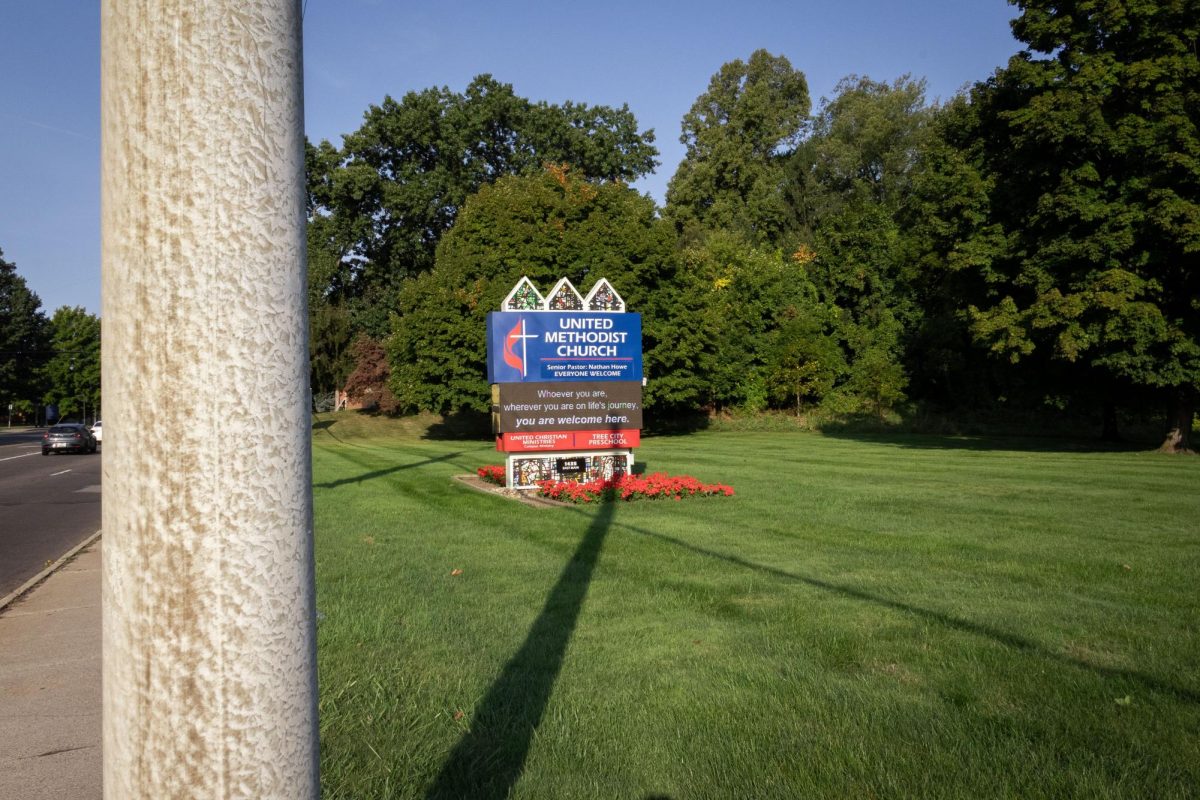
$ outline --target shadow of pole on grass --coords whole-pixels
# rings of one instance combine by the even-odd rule
[[[518,652],[510,659],[474,711],[469,731],[457,742],[427,794],[428,800],[469,797],[475,800],[499,800],[507,796],[520,777],[536,731],[542,719],[583,606],[598,558],[615,512],[615,502],[599,505],[582,539],[548,595],[544,605]]]
[[[424,459],[420,461],[407,463],[373,471],[349,478],[345,478],[323,483],[314,484],[314,488],[334,488],[353,483],[358,483],[402,471],[441,462],[451,461],[459,456],[464,455],[465,451],[462,451]]]
[[[1140,671],[1096,664],[1052,650],[1038,642],[991,626],[955,617],[945,613],[885,597],[857,588],[838,584],[751,561],[738,556],[707,549],[668,535],[626,524],[619,524],[623,529],[741,567],[783,579],[798,582],[814,588],[906,613],[973,635],[990,639],[1005,646],[1072,667],[1087,670],[1103,677],[1128,681],[1151,691],[1174,696],[1195,704],[1200,704],[1200,693],[1188,688],[1176,685]]]

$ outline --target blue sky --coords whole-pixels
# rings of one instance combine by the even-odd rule
[[[905,73],[927,79],[929,99],[948,98],[965,85],[986,78],[1020,48],[1007,25],[1016,12],[1005,0],[781,0],[560,2],[456,0],[422,3],[381,0],[301,0],[305,7],[305,96],[307,136],[339,143],[341,135],[357,128],[368,105],[434,85],[461,91],[475,74],[490,73],[532,100],[630,106],[642,129],[654,128],[662,164],[656,173],[635,185],[661,203],[667,182],[684,153],[678,141],[681,118],[722,64],[762,48],[787,57],[808,79],[815,106],[847,74],[889,81]],[[100,304],[99,200],[99,3],[94,0],[0,0],[0,248],[38,295],[48,313],[62,305],[81,305],[98,314]]]

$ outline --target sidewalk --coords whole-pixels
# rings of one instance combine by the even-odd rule
[[[16,800],[99,800],[102,795],[101,728],[101,540],[97,540],[24,596],[0,612],[0,797]]]

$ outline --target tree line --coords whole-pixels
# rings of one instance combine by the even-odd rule
[[[814,105],[804,73],[782,56],[760,50],[721,67],[681,121],[685,156],[669,183],[663,208],[628,185],[659,167],[654,131],[640,130],[630,108],[532,101],[490,75],[478,76],[461,92],[442,87],[385,98],[341,144],[306,143],[311,381],[314,392],[372,392],[388,412],[485,410],[489,399],[484,374],[484,318],[523,274],[544,288],[564,275],[583,290],[606,276],[644,318],[647,414],[658,419],[696,412],[787,410],[840,417],[1047,411],[1095,419],[1105,436],[1116,437],[1121,416],[1157,413],[1166,419],[1164,449],[1187,450],[1200,388],[1200,12],[1191,0],[1096,3],[1013,0],[1020,11],[1011,28],[1023,47],[991,76],[944,102],[930,103],[922,79],[850,76]],[[12,265],[0,259],[0,395],[25,412],[41,401],[75,414],[99,399],[99,322],[81,309],[61,308],[48,320]]]
[[[80,307],[61,306],[48,318],[42,309],[40,298],[28,287],[24,278],[17,273],[15,264],[5,260],[0,249],[0,418],[25,423],[45,422],[44,405],[56,405],[61,419],[93,419],[98,416],[101,402],[100,367],[100,319]]]
[[[1114,438],[1118,412],[1162,411],[1168,420],[1165,449],[1187,449],[1200,383],[1200,110],[1200,12],[1187,0],[1093,3],[1015,0],[1014,36],[1026,46],[989,77],[941,104],[927,101],[924,81],[907,76],[888,82],[850,75],[813,108],[805,75],[785,58],[762,50],[722,66],[681,122],[686,155],[670,181],[663,209],[627,185],[657,167],[654,131],[640,131],[630,109],[531,102],[489,75],[477,77],[462,93],[432,88],[372,106],[342,147],[309,145],[309,283],[314,389],[386,385],[387,410],[451,412],[486,409],[483,320],[523,274],[545,287],[564,274],[583,289],[606,276],[644,316],[648,411],[663,415],[702,410],[821,409],[832,414],[886,416],[899,410],[1040,409],[1094,416]]]

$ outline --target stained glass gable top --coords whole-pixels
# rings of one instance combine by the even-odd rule
[[[562,311],[583,310],[584,306],[583,299],[567,278],[564,277],[556,284],[547,297],[545,308],[550,311]]]
[[[625,303],[606,278],[600,278],[593,287],[585,299],[585,308],[590,311],[613,312],[625,312]]]
[[[502,305],[502,311],[531,311],[544,309],[545,300],[538,290],[527,277],[523,276],[506,298]]]

